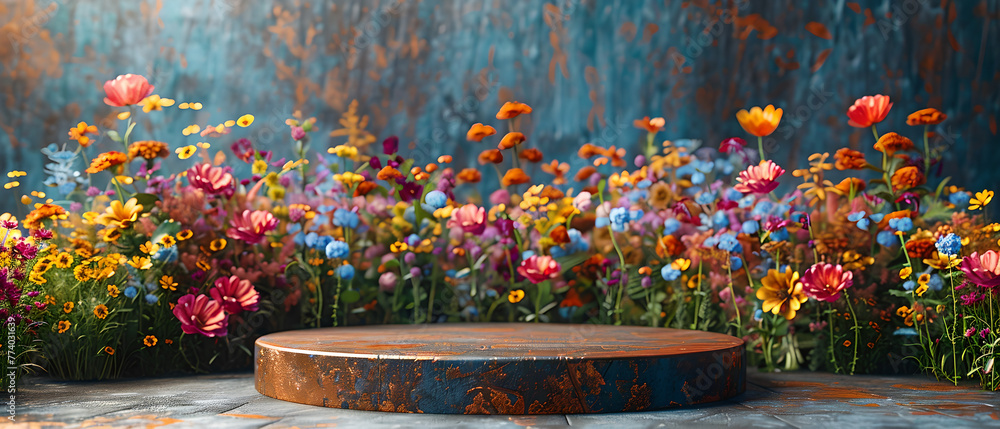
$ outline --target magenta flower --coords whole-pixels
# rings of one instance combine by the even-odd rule
[[[472,233],[477,235],[482,234],[486,226],[486,212],[483,207],[479,207],[473,204],[467,204],[460,208],[453,211],[451,219],[447,222],[447,227],[452,228],[457,227],[461,228],[464,232]]]
[[[227,197],[231,197],[235,190],[235,182],[232,175],[225,169],[221,167],[215,167],[208,163],[203,163],[190,168],[187,172],[187,176],[190,184],[194,187],[208,194],[217,195],[223,195]]]
[[[832,302],[838,300],[842,291],[853,285],[853,273],[850,271],[845,271],[841,265],[837,265],[825,263],[817,263],[805,271],[801,279],[803,286],[803,291],[806,295],[819,301]]]
[[[732,188],[744,194],[766,194],[774,190],[778,185],[777,178],[784,174],[785,170],[769,159],[756,166],[750,166],[744,171],[739,174],[738,183]]]
[[[252,285],[249,280],[242,279],[236,276],[229,277],[221,277],[216,280],[213,288],[210,289],[210,294],[214,300],[221,303],[226,313],[233,314],[237,314],[243,311],[256,311],[258,307],[259,294]]]
[[[1000,285],[1000,254],[992,250],[990,250],[980,255],[977,251],[963,259],[959,267],[965,274],[968,280],[973,283],[985,288],[995,288]]]
[[[543,256],[534,255],[522,261],[519,267],[517,268],[517,272],[533,283],[537,284],[547,280],[553,279],[559,276],[560,266],[551,256]]]
[[[242,213],[235,216],[230,221],[231,228],[227,229],[227,235],[231,238],[241,240],[249,244],[255,244],[259,243],[263,240],[266,233],[275,229],[278,224],[278,220],[270,212],[259,210],[253,211],[245,210]]]
[[[196,295],[189,294],[181,297],[173,309],[173,313],[181,323],[182,331],[187,334],[200,334],[208,337],[227,336],[228,317],[225,313],[221,304],[205,295]]]

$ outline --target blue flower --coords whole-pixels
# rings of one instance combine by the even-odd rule
[[[425,202],[430,205],[434,209],[439,209],[443,207],[447,204],[448,198],[446,194],[438,190],[435,190],[428,193],[425,197]]]
[[[632,223],[633,222],[640,220],[643,216],[645,211],[641,210],[630,210],[629,213],[629,219]]]
[[[725,212],[719,211],[712,215],[712,221],[714,228],[724,228],[729,226],[729,219]]]
[[[704,240],[702,246],[707,247],[714,247],[718,245],[719,241],[719,237],[717,236],[710,236]]]
[[[716,193],[706,191],[699,194],[695,197],[695,203],[702,205],[706,205],[710,204],[716,200]]]
[[[731,234],[723,234],[719,237],[717,247],[722,250],[729,252],[741,252],[742,248],[740,244],[735,235]]]
[[[661,270],[661,275],[664,280],[669,281],[673,281],[677,279],[681,276],[681,272],[675,269],[670,265],[665,265]]]
[[[778,242],[788,240],[789,236],[789,233],[786,228],[782,228],[778,230],[771,233],[770,236],[771,240]]]
[[[858,220],[856,224],[859,229],[866,231],[869,229],[870,224],[870,220],[866,218],[861,218],[863,219]]]
[[[856,211],[858,212],[853,212],[848,215],[847,219],[852,222],[857,222],[863,218],[865,217],[865,213],[862,211]]]
[[[953,233],[948,234],[939,238],[935,244],[935,246],[939,253],[953,256],[958,254],[962,247],[961,238],[957,235]]]
[[[138,290],[137,288],[133,286],[128,286],[124,291],[124,295],[128,298],[133,298],[137,296]]]
[[[345,257],[350,253],[349,245],[345,242],[337,240],[329,242],[325,249],[326,254],[327,258],[334,259],[340,259]]]
[[[956,192],[949,195],[949,202],[954,205],[960,210],[963,210],[967,208],[971,198],[970,194],[966,192],[962,191],[960,192]]]
[[[732,270],[738,270],[743,267],[742,259],[734,256],[735,257],[730,257],[730,265]]]
[[[766,200],[762,200],[756,204],[751,212],[751,216],[756,217],[761,217],[770,213],[774,207],[774,204]]]
[[[756,233],[759,229],[759,222],[752,220],[747,221],[743,222],[741,227],[741,231],[748,234],[752,234]]]
[[[154,304],[158,302],[158,298],[156,295],[152,294],[148,294],[146,295],[145,296],[145,301],[149,304]]]
[[[911,219],[907,217],[903,218],[896,218],[890,219],[888,223],[890,227],[897,231],[904,232],[911,230],[913,227],[913,223]]]
[[[636,184],[637,189],[646,189],[650,187],[652,183],[649,179],[643,179]]]
[[[663,234],[668,235],[672,234],[681,228],[681,222],[677,219],[672,217],[666,219],[663,224],[664,228]]]
[[[763,312],[762,309],[758,309],[760,308],[756,309],[753,316],[754,320],[758,321],[762,320],[763,316]]]
[[[522,252],[521,256],[522,260],[526,260],[535,255],[535,252],[531,250],[526,250]]]
[[[728,188],[725,192],[725,198],[730,201],[737,201],[743,198],[743,194],[740,192],[732,188]]]
[[[916,286],[916,282],[912,281],[913,280],[909,280],[905,282],[904,281],[903,288],[908,291],[912,291],[914,290]]]
[[[704,173],[697,171],[691,175],[691,176],[690,180],[692,184],[697,185],[703,184],[706,178],[706,177]]]
[[[352,211],[344,209],[339,209],[334,212],[333,220],[333,224],[336,226],[350,228],[352,229],[357,227],[359,222],[359,218],[357,214]]]
[[[161,248],[155,252],[152,256],[155,260],[163,262],[171,263],[176,261],[178,257],[178,253],[177,246],[172,246],[168,248]]]
[[[911,328],[900,328],[893,332],[893,335],[908,336],[918,336],[918,332],[915,329]]]
[[[944,284],[943,279],[940,275],[936,274],[932,274],[928,283],[928,287],[933,291],[939,291],[943,288]]]
[[[880,231],[876,236],[876,241],[881,245],[885,247],[893,247],[900,244],[899,240],[893,232],[889,231]]]
[[[353,278],[355,274],[355,268],[351,265],[342,265],[337,268],[335,272],[337,276],[344,280],[349,280]]]
[[[624,232],[627,228],[627,224],[630,218],[628,210],[622,207],[617,207],[610,210],[609,219],[612,230],[618,232]]]

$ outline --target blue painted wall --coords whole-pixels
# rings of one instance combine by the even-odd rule
[[[28,169],[27,184],[43,181],[41,146],[68,141],[66,131],[81,119],[105,128],[114,124],[114,111],[102,103],[102,82],[124,72],[147,75],[160,95],[182,101],[200,101],[207,107],[199,112],[174,110],[142,125],[144,137],[166,141],[176,148],[202,139],[179,134],[188,123],[213,124],[250,112],[258,117],[249,138],[279,151],[287,142],[284,121],[296,108],[319,118],[320,128],[331,131],[351,100],[358,99],[360,112],[371,117],[368,129],[380,138],[398,133],[421,160],[452,152],[459,164],[472,164],[483,146],[467,145],[463,136],[472,122],[488,122],[505,99],[528,102],[536,110],[527,124],[530,140],[550,157],[568,158],[585,141],[636,148],[641,134],[630,123],[646,115],[667,118],[666,138],[699,138],[713,145],[727,136],[744,135],[733,115],[743,106],[773,103],[787,110],[771,155],[787,167],[801,166],[809,153],[851,146],[872,152],[870,131],[848,128],[844,112],[856,97],[882,92],[897,103],[880,131],[905,130],[916,139],[920,132],[904,126],[906,114],[929,105],[949,114],[937,142],[951,145],[946,172],[971,188],[996,187],[1000,181],[992,154],[997,142],[997,117],[1000,111],[1000,0],[800,1],[666,0],[434,1],[170,0],[121,2],[109,0],[0,0],[0,145],[2,170]],[[0,206],[9,211],[14,205],[5,197]]]

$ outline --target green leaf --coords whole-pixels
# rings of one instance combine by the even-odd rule
[[[355,290],[346,290],[341,293],[340,300],[345,304],[351,304],[359,301],[361,297],[360,293]]]
[[[935,198],[939,198],[944,188],[949,181],[950,181],[951,177],[950,176],[943,179],[936,189],[935,194]]]
[[[155,205],[155,203],[160,200],[156,195],[145,193],[137,193],[132,196],[137,199],[137,202],[143,206],[143,211],[146,212],[150,211]]]
[[[117,142],[122,142],[122,139],[118,132],[114,130],[110,130],[105,134],[114,141]]]

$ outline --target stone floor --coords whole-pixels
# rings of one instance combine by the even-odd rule
[[[285,402],[262,396],[255,391],[252,375],[248,373],[104,382],[66,382],[43,378],[28,379],[17,395],[17,427],[236,427],[240,428],[331,427],[450,427],[495,428],[577,426],[600,427],[810,427],[853,428],[886,427],[913,428],[1000,427],[1000,392],[982,392],[972,385],[955,386],[920,376],[845,376],[804,372],[767,374],[750,371],[746,393],[732,400],[702,407],[657,412],[595,415],[507,416],[472,416],[401,414],[330,409]]]

